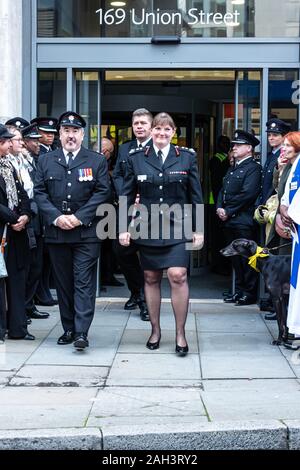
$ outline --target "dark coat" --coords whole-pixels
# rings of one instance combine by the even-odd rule
[[[265,204],[268,198],[275,194],[275,191],[273,187],[273,175],[274,169],[277,163],[278,158],[280,155],[280,149],[274,153],[270,152],[268,153],[266,162],[263,168],[262,175],[262,188],[260,200],[260,204]]]
[[[4,228],[7,223],[12,225],[16,224],[20,216],[26,215],[30,218],[31,214],[29,198],[18,179],[15,170],[13,171],[19,198],[19,206],[12,211],[8,206],[8,202],[6,192],[6,187],[5,182],[2,176],[0,176],[0,239],[2,239]],[[13,239],[16,252],[16,258],[18,262],[18,266],[21,268],[27,260],[28,242],[26,229],[19,232],[17,232],[11,229],[8,224],[7,237],[7,241],[8,245]]]
[[[115,167],[113,173],[113,180],[114,186],[117,196],[122,195],[122,190],[126,173],[128,166],[128,158],[129,154],[132,150],[136,150],[138,146],[137,139],[132,140],[123,144],[119,147],[118,155]],[[147,146],[152,145],[152,138],[147,144]]]
[[[162,166],[152,146],[132,152],[128,159],[128,170],[126,174],[122,192],[122,196],[127,196],[127,206],[120,204],[120,212],[133,204],[138,193],[140,197],[140,204],[145,206],[148,212],[142,213],[135,219],[135,223],[142,223],[147,233],[148,239],[143,236],[135,242],[149,246],[165,246],[177,244],[192,238],[183,234],[179,240],[174,235],[174,228],[183,228],[183,223],[189,221],[192,231],[196,230],[196,204],[203,204],[202,192],[199,177],[195,152],[190,150],[176,147],[172,144],[167,158]],[[160,207],[163,203],[170,207],[176,203],[180,208],[180,212],[173,214]],[[163,222],[170,222],[170,237],[164,237],[162,229]],[[151,231],[156,225],[158,237],[151,239]],[[192,205],[192,211],[185,207],[188,203]],[[151,214],[152,205],[157,205],[155,211]]]
[[[44,155],[39,160],[35,184],[35,198],[42,214],[45,225],[45,234],[46,242],[53,243],[99,242],[96,233],[96,228],[99,218],[95,215],[99,205],[108,201],[110,196],[110,187],[107,164],[105,157],[82,147],[75,159],[67,166],[62,148]],[[63,230],[53,224],[56,219],[63,214],[68,215],[74,214],[83,224],[70,231]],[[82,181],[83,169],[88,170],[92,180]]]
[[[253,218],[255,202],[261,190],[261,165],[251,158],[246,160],[235,167],[229,169],[224,178],[223,185],[218,197],[217,208],[224,208],[229,218],[224,224],[225,228],[244,226],[249,227],[253,227]]]

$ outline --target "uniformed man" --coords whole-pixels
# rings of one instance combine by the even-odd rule
[[[43,227],[42,222],[35,199],[31,199],[31,208],[32,214],[31,227],[33,231],[35,240],[35,246],[30,249],[30,262],[28,266],[26,285],[26,301],[25,305],[26,309],[26,313],[29,318],[38,319],[45,319],[49,317],[49,313],[45,312],[41,312],[35,307],[34,298],[42,274],[43,266]],[[35,181],[37,167],[40,148],[39,139],[41,136],[37,129],[36,124],[31,124],[22,130],[23,141],[26,149],[27,150],[26,159],[28,163],[29,175],[34,185]]]
[[[52,296],[50,289],[50,281],[52,269],[51,268],[51,264],[47,247],[44,244],[43,253],[43,266],[42,273],[36,292],[35,300],[38,305],[49,306],[57,305],[57,303]],[[57,126],[58,120],[53,117],[37,117],[31,120],[31,124],[36,124],[38,131],[41,136],[39,139],[40,149],[40,155],[43,155],[55,149],[53,145],[55,137],[57,134]]]
[[[39,132],[41,136],[39,140],[40,144],[40,154],[47,153],[54,150],[53,145],[55,137],[57,133],[57,127],[58,119],[51,117],[38,117],[30,121],[32,124],[36,124]]]
[[[233,156],[235,160],[235,167],[229,169],[224,179],[222,190],[220,192],[217,204],[217,215],[224,224],[224,232],[227,245],[235,239],[240,238],[252,239],[255,238],[253,215],[254,211],[255,202],[261,190],[261,166],[253,159],[253,150],[260,142],[254,135],[243,130],[236,130],[232,141],[233,147]],[[225,302],[240,305],[248,305],[256,302],[257,295],[257,283],[258,279],[257,274],[253,269],[249,267],[247,259],[237,256],[232,258],[232,263],[236,273],[235,284],[235,293],[224,298]]]
[[[48,245],[55,278],[62,324],[65,333],[58,339],[58,344],[63,345],[74,342],[75,348],[81,350],[89,346],[88,333],[94,315],[95,305],[97,270],[97,263],[100,253],[100,243],[96,233],[96,227],[98,220],[96,212],[99,205],[109,200],[110,192],[107,164],[104,156],[86,149],[82,145],[86,123],[82,117],[74,112],[68,111],[61,115],[58,122],[59,132],[62,148],[46,154],[39,161],[36,178],[35,193],[36,199],[45,221],[45,238]]]
[[[264,205],[269,198],[269,197],[276,193],[273,187],[273,175],[274,169],[277,163],[283,143],[285,134],[290,131],[290,125],[282,120],[275,118],[271,118],[266,124],[267,128],[266,131],[268,135],[268,141],[271,148],[270,152],[268,152],[266,161],[263,168],[262,177],[262,189],[260,199],[260,204]]]
[[[151,113],[146,108],[141,108],[134,111],[132,117],[132,127],[135,139],[120,146],[117,160],[113,175],[113,180],[115,189],[118,197],[122,192],[124,179],[128,165],[128,157],[130,152],[138,148],[143,149],[147,146],[152,144],[151,133],[151,128],[153,117]],[[143,274],[140,265],[139,259],[137,255],[137,248],[134,244],[128,247],[121,246],[117,240],[116,246],[116,250],[121,270],[125,277],[129,289],[131,293],[129,300],[125,303],[124,310],[132,310],[138,307],[140,308],[140,316],[143,321],[148,321],[149,317],[143,291]]]

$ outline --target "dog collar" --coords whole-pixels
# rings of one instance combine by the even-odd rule
[[[250,257],[248,259],[248,264],[254,269],[258,272],[260,272],[258,268],[257,267],[257,259],[260,258],[268,257],[269,255],[269,253],[265,253],[263,248],[259,247],[257,247],[256,253]]]

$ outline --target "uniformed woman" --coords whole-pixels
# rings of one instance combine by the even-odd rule
[[[149,350],[158,350],[161,338],[160,317],[161,293],[161,279],[165,268],[171,288],[171,298],[176,324],[176,345],[175,350],[178,355],[185,356],[189,350],[185,335],[185,326],[189,302],[189,289],[187,279],[187,269],[189,265],[190,251],[186,249],[188,241],[193,241],[194,247],[201,247],[203,243],[203,232],[196,232],[197,210],[203,202],[197,167],[196,155],[194,151],[177,147],[171,144],[176,128],[173,119],[166,113],[160,113],[153,119],[152,130],[153,145],[142,149],[138,149],[132,152],[129,158],[128,173],[125,178],[122,195],[128,197],[124,207],[120,199],[120,211],[133,206],[137,195],[139,195],[139,204],[134,211],[130,226],[130,231],[120,233],[119,240],[122,245],[127,246],[132,243],[131,238],[139,245],[141,264],[144,272],[145,288],[145,295],[152,327],[152,332],[146,345]],[[186,230],[190,222],[190,231]]]
[[[6,264],[8,275],[6,282],[7,304],[7,318],[6,327],[8,331],[8,337],[11,339],[20,339],[35,340],[34,336],[29,334],[27,330],[27,320],[25,310],[25,289],[26,273],[25,269],[28,262],[27,254],[29,254],[26,227],[31,213],[29,199],[25,190],[24,190],[10,161],[8,155],[12,145],[10,140],[16,136],[9,133],[5,126],[0,125],[0,236],[2,239],[5,226],[7,225],[7,245],[5,249]],[[4,300],[4,288],[3,281],[1,278],[1,312],[3,316]]]

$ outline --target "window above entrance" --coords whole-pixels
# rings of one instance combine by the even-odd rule
[[[38,37],[45,38],[66,37],[134,38],[159,36],[159,35],[184,37],[223,38],[263,37],[268,38],[299,37],[300,0],[161,0],[125,0],[121,1],[105,0],[37,0],[37,25]]]

